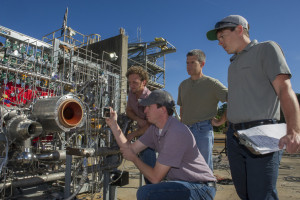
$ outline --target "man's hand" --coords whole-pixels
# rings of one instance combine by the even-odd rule
[[[222,119],[218,119],[214,117],[215,118],[212,118],[211,122],[212,126],[213,126],[217,127],[222,125],[222,124],[225,122],[220,120]]]
[[[133,162],[137,157],[137,156],[134,152],[130,147],[128,144],[126,147],[121,147],[120,150],[122,154],[125,159]]]
[[[226,114],[227,114],[227,110],[225,110],[225,111],[220,118],[220,119],[215,118],[215,117],[211,119],[212,126],[217,126],[215,127],[220,126],[225,123],[227,119]]]
[[[279,148],[282,149],[285,145],[286,147],[286,151],[289,153],[296,153],[300,151],[300,133],[295,133],[293,134],[288,134],[282,137],[279,142]]]
[[[287,153],[297,153],[300,149],[300,110],[298,101],[296,95],[292,89],[292,88],[290,80],[290,75],[285,74],[281,74],[276,76],[276,78],[272,83],[275,90],[279,98],[282,111],[283,111],[285,119],[287,126],[287,134],[283,137],[280,139],[278,147],[282,149],[285,144]]]
[[[105,119],[106,122],[110,128],[116,127],[117,125],[117,114],[110,106],[110,117]]]

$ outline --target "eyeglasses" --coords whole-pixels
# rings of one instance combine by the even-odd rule
[[[224,34],[224,33],[220,35],[218,36],[220,37],[217,37],[218,42],[219,41],[223,41],[226,36],[230,34],[231,33]]]
[[[231,26],[227,27],[229,26],[224,26],[218,29],[217,28],[216,35],[218,35],[218,33],[225,30],[226,29],[230,31],[231,32],[235,30],[238,25],[233,25],[235,26]],[[223,33],[219,36],[217,36],[217,40],[219,40],[219,41],[224,39],[224,36],[225,38],[228,34],[229,36],[229,33],[225,34]]]

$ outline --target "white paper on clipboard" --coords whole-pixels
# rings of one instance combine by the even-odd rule
[[[262,125],[251,128],[245,130],[241,130],[237,131],[238,136],[241,142],[241,140],[242,140],[245,146],[252,148],[257,154],[265,154],[273,152],[280,150],[278,146],[278,145],[280,138],[286,135],[286,126],[285,122],[280,124],[274,124]]]

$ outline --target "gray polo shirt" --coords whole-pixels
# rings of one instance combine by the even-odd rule
[[[272,84],[278,74],[286,74],[291,75],[290,71],[282,51],[278,44],[272,41],[270,41],[259,43],[254,39],[245,49],[238,54],[231,57],[231,63],[228,70],[228,106],[227,117],[229,122],[236,123],[267,119],[280,119],[280,103]]]
[[[211,170],[210,170],[203,157],[200,153],[196,145],[194,137],[188,128],[182,123],[173,117],[169,117],[167,122],[164,127],[161,133],[159,133],[159,129],[155,125],[151,125],[145,133],[139,139],[143,144],[151,148],[155,149],[156,152],[158,152],[158,156],[157,161],[162,164],[171,167],[167,175],[167,180],[179,180],[191,182],[199,182],[216,181]]]

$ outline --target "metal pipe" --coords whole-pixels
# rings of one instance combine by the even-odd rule
[[[85,108],[82,101],[78,97],[74,95],[69,94],[64,96],[56,97],[48,97],[50,98],[37,99],[36,103],[33,106],[32,113],[42,125],[44,130],[51,131],[66,131],[64,132],[70,131],[71,128],[82,127],[86,117]]]
[[[7,131],[11,139],[14,139],[18,141],[23,141],[29,138],[31,138],[39,136],[42,132],[42,128],[41,124],[35,121],[29,120],[26,115],[20,115],[15,117],[14,117],[7,122]]]
[[[84,184],[88,176],[87,163],[87,159],[85,156],[83,163],[83,170],[81,180],[79,182],[78,186],[76,190],[72,195],[67,198],[66,199],[66,200],[70,200],[74,198],[80,191]]]
[[[101,156],[105,156],[119,154],[120,152],[119,148],[117,147],[107,148],[109,147],[101,147],[95,150],[94,148],[80,148],[82,149],[76,148],[72,148],[68,147],[67,150],[67,155],[71,155],[83,157],[90,157]]]
[[[38,160],[45,161],[53,161],[62,160],[66,160],[66,151],[64,150],[57,150],[59,151],[46,152],[41,154],[37,154],[36,157]]]
[[[33,186],[48,182],[53,181],[64,179],[65,175],[65,172],[60,172],[58,173],[50,174],[46,175],[42,175],[28,178],[21,179],[9,181],[8,180],[5,184],[3,183],[0,184],[0,188],[6,187],[4,188],[13,187],[26,187]]]
[[[59,116],[59,122],[64,126],[69,128],[76,127],[81,121],[83,117],[83,109],[81,105],[76,101],[72,99],[71,99],[63,102],[59,108],[59,112],[58,110]]]

